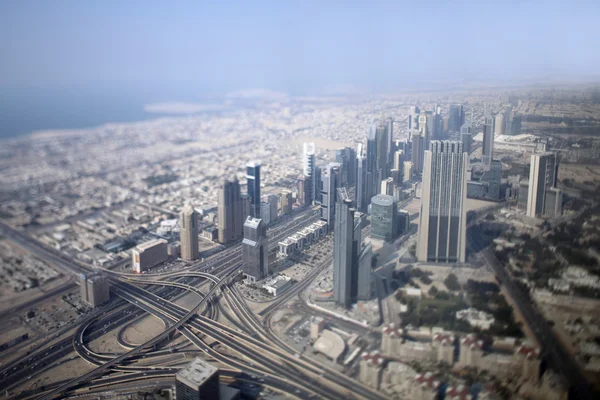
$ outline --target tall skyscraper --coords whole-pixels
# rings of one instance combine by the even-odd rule
[[[413,176],[414,172],[414,166],[413,162],[409,161],[405,161],[403,164],[403,181],[406,182],[411,180]]]
[[[357,169],[356,159],[357,155],[355,150],[350,147],[347,147],[336,150],[336,160],[341,166],[340,170],[341,174],[341,178],[340,183],[342,185],[355,186],[356,182],[356,167]]]
[[[339,186],[340,165],[337,163],[330,163],[323,171],[321,178],[322,182],[321,197],[321,219],[327,223],[329,227],[333,226],[336,207],[336,201],[337,189]]]
[[[315,196],[317,188],[315,173],[316,165],[316,156],[315,145],[312,141],[311,143],[303,143],[303,174],[305,178],[305,195],[308,200],[308,204],[312,203],[315,199]]]
[[[459,132],[460,129],[464,122],[464,110],[462,105],[450,105],[449,109],[448,120],[448,132]]]
[[[261,219],[249,217],[245,220],[244,229],[244,238],[242,244],[242,251],[243,271],[246,277],[247,282],[252,283],[264,279],[268,273],[268,242],[266,232],[266,226]]]
[[[364,215],[356,212],[352,207],[352,203],[344,189],[339,189],[338,194],[337,212],[335,218],[334,241],[334,265],[333,269],[334,287],[334,297],[337,304],[348,308],[356,299],[367,300],[371,297],[371,253],[363,251],[361,233],[364,223]]]
[[[403,162],[405,161],[405,154],[403,150],[397,150],[394,154],[393,169],[402,169]]]
[[[546,191],[551,188],[556,187],[558,162],[556,154],[551,152],[544,152],[546,153],[532,154],[531,157],[529,183],[527,202],[527,216],[532,217],[536,217],[543,214],[546,195]]]
[[[387,141],[387,152],[386,156],[387,158],[387,162],[385,174],[385,177],[389,177],[389,170],[391,170],[393,165],[393,156],[394,152],[393,139],[393,119],[390,117],[386,118],[384,122],[385,126]]]
[[[246,176],[247,180],[247,190],[250,203],[250,215],[254,218],[260,218],[261,196],[260,185],[261,181],[260,176],[260,162],[252,162],[247,164],[247,172]]]
[[[366,181],[365,190],[365,195],[366,205],[363,207],[365,211],[368,207],[368,203],[372,197],[376,194],[379,187],[378,156],[376,125],[372,124],[368,133],[366,147],[366,162],[365,183]]]
[[[494,131],[495,135],[500,135],[504,134],[505,130],[505,116],[503,112],[499,112],[495,117],[494,127]]]
[[[462,124],[460,128],[460,139],[463,145],[463,149],[466,153],[470,154],[472,147],[473,137],[472,126],[471,122],[467,121]]]
[[[338,204],[338,212],[336,213],[334,235],[334,265],[333,269],[334,289],[334,295],[336,303],[344,307],[349,307],[352,302],[352,269],[354,218],[354,212],[351,199],[342,199]]]
[[[430,150],[426,151],[424,165],[422,191],[422,199],[417,248],[417,259],[422,262],[466,262],[466,210],[464,204],[464,200],[466,196],[467,170],[467,158],[463,152],[462,143],[457,141],[432,141]]]
[[[192,206],[188,204],[185,206],[180,214],[180,218],[179,222],[180,228],[181,256],[183,260],[189,261],[197,259],[199,255],[198,230],[198,214]]]
[[[306,184],[307,186],[306,177],[302,175],[298,177],[297,182],[297,197],[298,203],[302,205],[306,205],[310,204],[310,201],[309,194],[306,190]]]
[[[240,189],[240,185],[238,180],[235,178],[232,180],[225,179],[221,187],[218,192],[218,218],[219,222],[218,239],[220,243],[225,244],[241,238],[243,234],[243,226],[246,216]]]
[[[287,190],[283,190],[281,194],[281,211],[283,215],[288,215],[292,214],[293,201],[292,192],[293,191]]]
[[[314,179],[312,180],[313,188],[313,192],[312,190],[313,195],[312,199],[316,204],[320,204],[322,201],[321,193],[322,187],[322,179],[321,177],[323,169],[320,167],[315,167],[314,172]]]
[[[362,144],[359,144],[357,154],[356,193],[355,191],[356,205],[357,209],[361,212],[366,213],[368,205],[367,194],[367,178],[366,171],[367,173],[366,159],[363,153],[363,149]]]
[[[377,146],[377,162],[376,166],[377,170],[377,181],[374,187],[378,187],[381,180],[387,178],[388,162],[388,139],[389,133],[384,122],[377,122],[375,127]]]
[[[423,172],[423,161],[424,153],[425,141],[421,133],[415,133],[412,138],[412,156],[413,172],[417,174]]]
[[[419,116],[420,112],[419,107],[415,106],[410,106],[409,109],[409,113],[407,122],[407,126],[409,134],[409,138],[407,139],[411,140],[412,136],[419,128]]]
[[[482,161],[484,165],[490,165],[493,158],[494,139],[495,129],[495,116],[490,112],[486,110],[484,113],[483,138],[482,157]]]

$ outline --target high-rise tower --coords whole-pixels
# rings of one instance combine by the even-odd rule
[[[268,244],[266,232],[266,226],[261,219],[249,217],[245,220],[244,229],[244,238],[242,242],[242,251],[243,271],[246,277],[246,281],[252,283],[264,279],[268,273]]]
[[[316,166],[316,158],[315,144],[312,142],[308,143],[303,143],[303,174],[305,178],[305,195],[308,200],[308,203],[312,203],[315,199],[315,195],[317,192],[317,188],[315,172]]]
[[[556,187],[557,179],[557,169],[558,165],[556,153],[548,152],[531,155],[529,186],[527,200],[527,216],[536,217],[544,212],[544,208],[546,196],[546,192],[550,189]]]
[[[482,161],[484,165],[491,165],[491,162],[493,159],[494,137],[496,128],[495,127],[495,117],[490,111],[485,111],[484,115],[483,138],[482,157]]]
[[[422,201],[418,236],[417,253],[417,259],[422,262],[466,262],[466,211],[464,203],[466,195],[466,188],[467,158],[464,154],[461,141],[432,141],[431,149],[425,152],[422,191]]]
[[[186,205],[180,214],[180,219],[179,223],[180,227],[181,257],[184,260],[189,261],[197,259],[199,255],[198,230],[198,215],[194,208],[190,205]]]
[[[250,215],[254,218],[260,218],[261,198],[260,183],[261,185],[260,172],[260,162],[252,162],[247,164],[246,168],[247,174],[246,173],[247,183],[247,190],[250,203]]]
[[[329,227],[333,226],[336,207],[336,202],[337,189],[339,186],[340,165],[337,163],[330,163],[324,170],[321,176],[322,185],[321,194],[321,219],[327,223]]]
[[[243,234],[243,226],[246,216],[244,206],[241,194],[239,181],[235,177],[232,181],[225,179],[218,193],[218,217],[219,223],[218,238],[219,242],[225,244],[241,238]]]

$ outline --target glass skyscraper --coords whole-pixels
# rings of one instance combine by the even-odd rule
[[[462,143],[458,141],[431,141],[430,150],[425,152],[422,191],[422,201],[418,236],[417,259],[422,262],[466,262],[466,211],[465,207],[466,189],[467,157],[463,151]]]
[[[246,176],[247,180],[247,189],[248,195],[250,202],[250,216],[254,218],[260,218],[261,199],[260,190],[260,162],[252,162],[247,164],[247,172]]]

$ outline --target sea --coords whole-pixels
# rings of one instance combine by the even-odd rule
[[[145,112],[144,107],[149,104],[174,101],[183,102],[206,103],[217,101],[224,101],[213,96],[197,95],[192,94],[152,93],[142,90],[105,91],[98,89],[93,90],[80,88],[41,88],[31,87],[14,89],[6,88],[0,88],[0,140],[18,137],[43,130],[80,129],[95,127],[107,123],[115,123],[134,122],[158,118],[167,114]]]

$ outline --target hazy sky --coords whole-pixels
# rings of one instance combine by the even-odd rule
[[[20,0],[0,2],[0,87],[44,86],[97,87],[109,88],[134,87],[177,93],[177,89],[204,88],[215,91],[257,87],[292,91],[331,85],[349,84],[367,88],[394,88],[426,81],[507,81],[549,76],[580,77],[598,76],[600,69],[600,9],[596,1],[485,1],[339,1],[167,1],[39,1]]]

